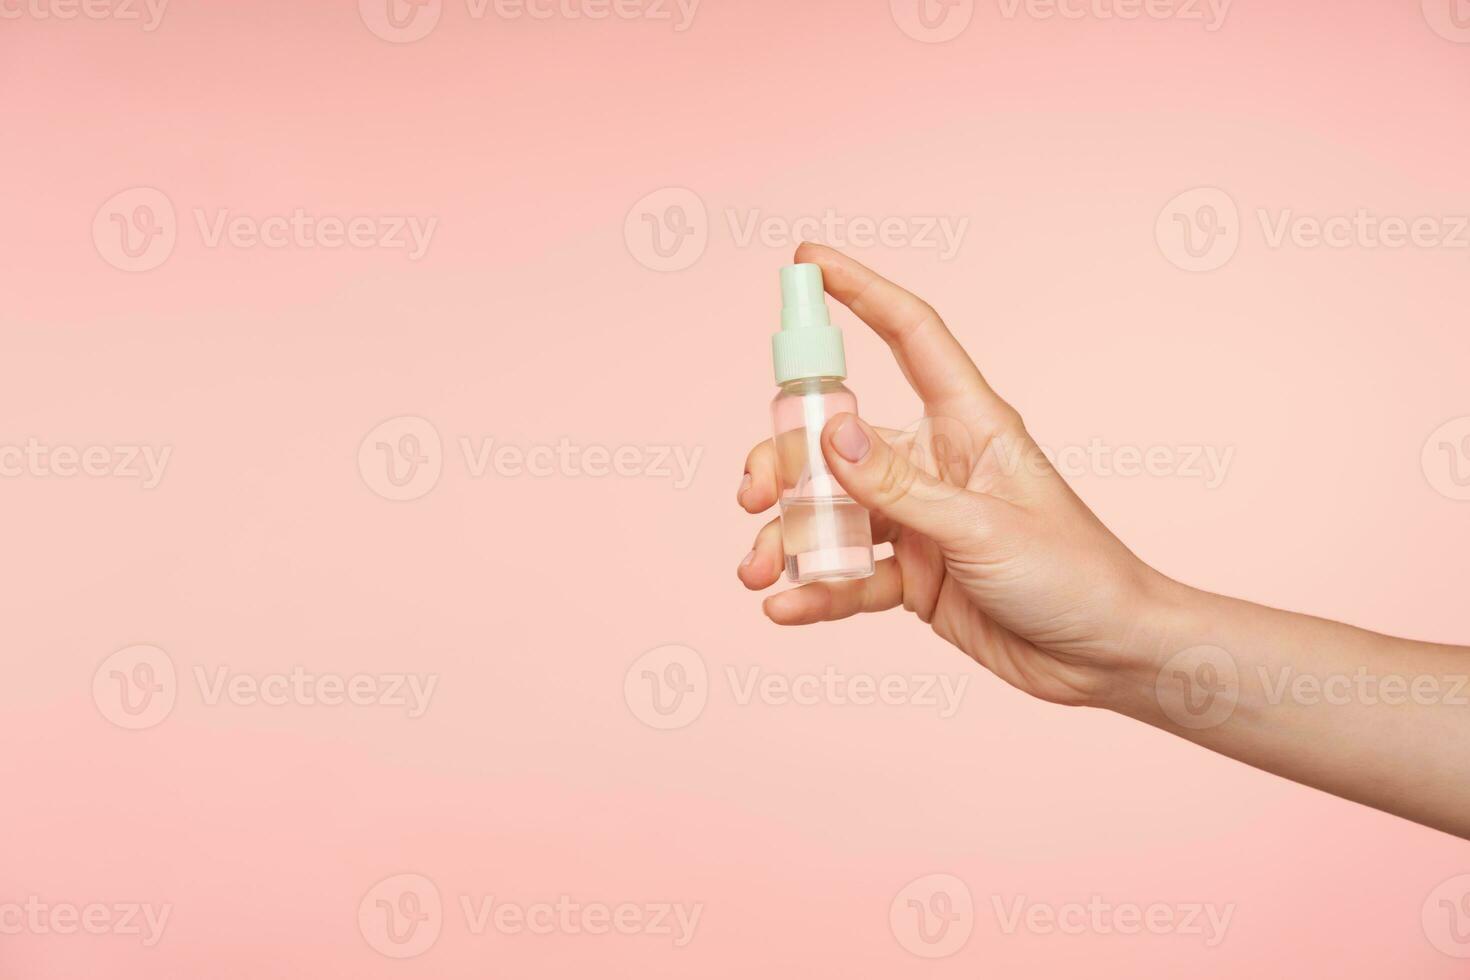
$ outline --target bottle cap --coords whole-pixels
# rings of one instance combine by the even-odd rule
[[[780,273],[783,304],[780,331],[771,339],[776,383],[780,385],[792,380],[823,377],[846,378],[844,345],[840,329],[833,325],[827,305],[821,268],[813,263],[785,266]]]

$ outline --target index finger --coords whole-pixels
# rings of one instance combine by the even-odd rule
[[[1004,406],[956,338],[950,332],[936,311],[925,301],[849,257],[826,246],[805,243],[797,250],[796,261],[820,265],[827,292],[861,318],[890,346],[904,374],[927,408],[947,414],[966,407],[988,409]]]

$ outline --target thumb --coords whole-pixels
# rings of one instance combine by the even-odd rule
[[[917,466],[907,454],[897,451],[870,426],[852,414],[841,414],[828,421],[821,436],[822,451],[828,467],[848,494],[869,510],[944,544],[955,545],[974,537],[981,523],[982,497],[959,487],[944,483]]]

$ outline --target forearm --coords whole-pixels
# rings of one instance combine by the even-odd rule
[[[1167,583],[1151,598],[1135,655],[1107,706],[1249,764],[1297,781],[1470,839],[1470,649],[1401,640],[1313,617],[1288,613]]]

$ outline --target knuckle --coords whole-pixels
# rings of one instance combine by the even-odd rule
[[[1024,420],[1020,412],[1009,404],[1005,404],[998,413],[996,423],[997,429],[1005,434],[1016,435],[1024,434],[1027,430]]]
[[[902,343],[936,325],[943,327],[943,321],[937,310],[926,301],[916,296],[909,295],[910,308],[895,332],[895,338]]]
[[[764,458],[774,452],[774,439],[766,439],[754,445],[747,455],[746,460],[747,470],[756,465]]]
[[[891,451],[886,454],[887,458],[875,488],[875,494],[881,507],[892,507],[900,503],[910,495],[920,477],[920,473],[907,454]]]

